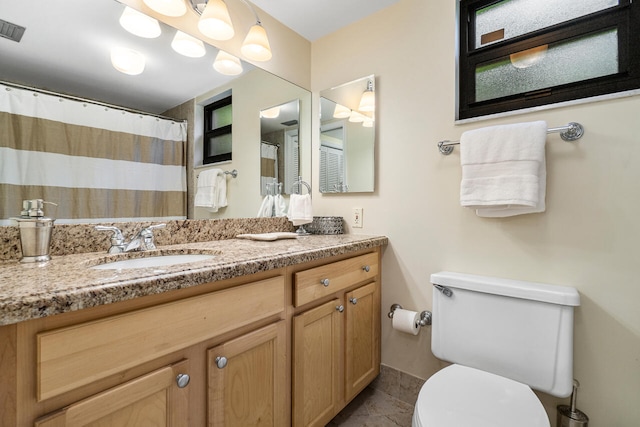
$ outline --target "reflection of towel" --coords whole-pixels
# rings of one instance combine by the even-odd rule
[[[545,145],[547,126],[544,121],[489,127],[466,132],[462,135],[460,156],[462,168],[462,180],[460,190],[460,201],[462,206],[475,209],[478,216],[487,217],[503,217],[545,211],[546,178]]]
[[[288,213],[288,219],[292,222],[294,226],[297,226],[313,222],[313,215],[311,203],[311,198],[309,194],[302,195],[298,194],[292,194],[290,197]]]
[[[257,216],[258,218],[263,217],[272,217],[273,215],[274,203],[274,196],[270,195],[266,195],[259,209]]]
[[[208,169],[200,172],[197,181],[197,190],[194,202],[195,206],[208,208],[209,212],[217,212],[219,208],[227,206],[226,189],[226,179],[224,173],[221,169]]]
[[[252,240],[265,241],[272,241],[282,239],[293,239],[298,237],[298,234],[293,232],[271,232],[273,233],[250,234],[241,234],[236,236],[236,238],[248,239]]]
[[[284,197],[280,194],[278,194],[274,196],[274,215],[277,217],[283,217],[287,215],[287,210],[286,203]]]

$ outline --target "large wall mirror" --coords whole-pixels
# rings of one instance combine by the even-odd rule
[[[375,75],[370,75],[320,92],[321,112],[319,167],[319,188],[322,193],[362,192],[374,192],[375,172]]]
[[[311,95],[309,91],[241,60],[242,72],[234,76],[223,75],[215,71],[212,65],[218,52],[214,46],[204,44],[205,55],[197,58],[179,55],[171,47],[178,30],[159,22],[161,33],[159,37],[152,39],[133,36],[118,23],[126,6],[114,0],[49,0],[38,5],[37,14],[27,2],[12,0],[3,7],[1,19],[26,27],[20,43],[0,37],[0,81],[12,83],[97,101],[148,113],[174,117],[187,114],[189,123],[189,144],[186,179],[189,193],[188,212],[183,213],[190,218],[236,218],[255,217],[263,196],[261,189],[262,131],[261,111],[293,101],[297,104],[297,174],[311,182]],[[224,93],[233,93],[233,155],[230,161],[214,165],[202,165],[202,147],[203,107]],[[211,167],[238,171],[237,178],[227,178],[228,206],[215,213],[193,207],[193,195],[199,172]],[[115,70],[110,61],[109,50],[112,45],[125,45],[144,53],[147,59],[143,74],[127,75]],[[15,216],[21,206],[14,206]],[[280,125],[290,121],[282,119]]]

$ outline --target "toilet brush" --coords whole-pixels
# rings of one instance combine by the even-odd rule
[[[579,386],[579,382],[574,379],[573,384],[573,389],[571,397],[571,406],[563,405],[559,405],[557,408],[558,412],[557,427],[587,427],[589,419],[587,415],[578,409],[576,408],[577,390]]]

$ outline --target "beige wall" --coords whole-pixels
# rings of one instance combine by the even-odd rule
[[[371,194],[325,195],[314,193],[315,215],[343,215],[349,224],[353,207],[364,207],[364,229],[349,229],[350,233],[385,234],[391,239],[383,257],[383,314],[394,301],[414,310],[431,309],[430,274],[441,269],[574,286],[581,292],[582,304],[575,313],[575,376],[581,383],[578,406],[590,416],[592,426],[633,426],[640,421],[640,222],[636,219],[640,206],[640,96],[526,114],[459,126],[454,125],[455,23],[456,0],[402,0],[397,4],[312,44],[311,79],[315,108],[319,91],[375,72],[378,99],[376,192]],[[576,121],[585,125],[586,135],[577,143],[565,143],[556,135],[549,135],[547,146],[548,185],[546,213],[499,219],[480,218],[458,205],[460,170],[458,150],[449,156],[441,156],[436,147],[437,140],[458,138],[463,131],[487,125],[511,123],[545,119],[553,127]],[[429,329],[414,337],[393,331],[384,316],[382,343],[382,363],[426,379],[442,366],[430,353]],[[543,396],[555,425],[555,399]],[[314,182],[318,182],[318,164],[314,159]],[[314,134],[314,154],[319,146],[318,134]]]

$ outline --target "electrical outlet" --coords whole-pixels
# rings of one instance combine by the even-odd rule
[[[363,209],[361,208],[353,208],[353,227],[356,228],[362,228],[363,226]]]

